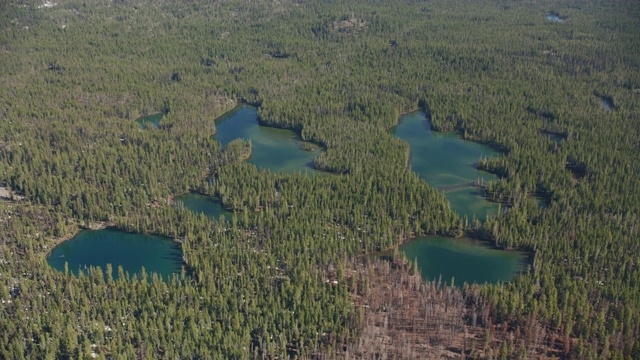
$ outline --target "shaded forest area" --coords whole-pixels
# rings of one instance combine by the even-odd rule
[[[413,1],[256,2],[228,1],[59,0],[55,3],[13,0],[0,3],[0,270],[0,358],[34,358],[309,358],[461,356],[484,358],[640,358],[640,178],[640,41],[640,9],[634,1]],[[387,133],[401,114],[421,107],[428,115],[435,130],[460,132],[464,138],[496,146],[505,156],[479,160],[478,167],[501,176],[486,187],[488,198],[508,205],[508,211],[482,222],[457,216],[441,194],[409,170],[409,145]],[[412,236],[470,234],[504,248],[531,251],[532,269],[506,284],[453,287],[422,282],[405,260],[357,265],[362,255],[398,246]],[[167,236],[182,241],[185,270],[167,283],[152,274],[114,277],[119,269],[94,269],[77,277],[50,269],[45,258],[53,246],[94,223],[109,223],[127,231]],[[323,146],[314,167],[342,175],[313,178],[260,171],[244,161],[250,144],[240,140],[225,148],[215,141],[214,119],[241,102],[258,104],[261,123],[296,130],[304,140]],[[170,205],[172,196],[192,190],[220,197],[236,214],[230,222],[213,220]],[[139,128],[138,116],[166,112],[158,127]],[[546,14],[557,14],[563,21],[547,21]],[[543,198],[549,206],[539,207],[534,197]]]

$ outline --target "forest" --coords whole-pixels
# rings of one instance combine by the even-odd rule
[[[640,6],[633,0],[488,1],[442,0],[269,1],[71,0],[9,0],[0,2],[0,359],[346,358],[640,359]],[[441,193],[410,170],[408,145],[388,132],[405,112],[424,110],[435,131],[459,133],[463,138],[495,147],[503,156],[478,159],[477,167],[500,177],[486,185],[485,196],[508,209],[483,221],[458,216]],[[430,235],[459,236],[464,233],[501,249],[527,251],[532,259],[528,269],[508,283],[451,285],[421,279],[414,264],[397,253],[382,260],[369,254],[394,249],[413,237]],[[47,257],[52,248],[85,229],[104,226],[179,240],[183,254],[183,271],[166,282],[153,273],[127,275],[116,265],[74,274],[49,267]],[[215,119],[242,103],[256,104],[261,124],[295,130],[303,140],[322,149],[312,165],[335,176],[312,176],[265,171],[245,161],[252,144],[238,139],[225,147],[215,140]],[[235,214],[230,220],[208,218],[172,205],[172,198],[190,191],[217,197]],[[140,127],[136,118],[164,112],[158,126]]]

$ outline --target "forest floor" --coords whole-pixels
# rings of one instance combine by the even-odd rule
[[[11,200],[17,200],[15,201],[21,200],[25,197],[14,194],[9,190],[5,187],[0,187],[0,199]]]
[[[344,359],[430,359],[495,358],[502,351],[508,351],[508,358],[563,358],[557,335],[535,324],[532,331],[525,332],[508,324],[493,324],[490,318],[489,307],[480,305],[456,287],[442,286],[438,281],[425,282],[419,273],[411,274],[406,260],[377,260],[364,266],[368,272],[368,286],[355,287],[351,292],[355,305],[364,309],[364,318],[360,334],[355,342],[345,345]]]

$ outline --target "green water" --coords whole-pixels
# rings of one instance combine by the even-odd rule
[[[464,282],[473,283],[494,283],[504,281],[509,281],[516,275],[527,268],[526,254],[519,252],[507,251],[490,248],[479,241],[467,238],[426,237],[412,240],[401,246],[400,249],[408,259],[417,260],[418,266],[425,280],[436,280],[441,276],[442,281],[451,284],[451,279],[455,278],[455,286],[462,286]]]
[[[117,268],[121,265],[126,273],[139,275],[143,266],[147,274],[156,273],[164,279],[169,279],[172,274],[180,274],[182,265],[182,256],[179,244],[167,238],[149,235],[127,233],[111,229],[93,231],[83,230],[71,239],[62,243],[53,249],[47,259],[48,263],[57,270],[63,271],[67,262],[69,271],[77,275],[79,270],[85,270],[90,266],[99,267],[106,272],[106,264],[112,264],[114,278],[118,277]]]
[[[175,203],[179,204],[181,203],[185,208],[198,214],[202,213],[206,216],[218,220],[222,216],[225,220],[230,221],[234,214],[224,208],[220,199],[215,197],[211,197],[193,193],[188,193],[179,196],[174,199]]]
[[[477,182],[487,183],[498,178],[494,175],[483,171],[476,170],[475,165],[479,158],[496,156],[500,153],[485,145],[461,139],[457,133],[440,133],[432,131],[429,122],[423,112],[413,112],[402,117],[398,126],[392,129],[391,133],[410,144],[410,163],[412,170],[425,180],[431,185],[443,191],[451,204],[451,208],[461,216],[467,215],[470,221],[473,217],[483,220],[489,215],[497,215],[498,205],[485,200],[479,187],[473,185]]]
[[[319,151],[304,151],[300,149],[301,139],[294,131],[263,126],[259,125],[256,108],[245,105],[237,108],[216,120],[216,132],[215,139],[225,146],[233,140],[239,138],[251,140],[252,146],[252,153],[248,161],[259,168],[268,169],[273,172],[298,173],[313,174],[317,172],[313,167],[313,162]]]
[[[139,117],[136,121],[142,129],[146,129],[147,125],[147,124],[151,124],[153,127],[158,128],[159,124],[160,120],[161,121],[165,114],[163,113],[158,113],[156,114]]]
[[[487,215],[494,215],[498,214],[499,204],[487,201],[483,197],[483,190],[476,187],[466,187],[464,188],[445,192],[446,198],[450,201],[452,209],[458,213],[461,217],[466,215],[469,222],[476,218],[480,220],[485,220]]]

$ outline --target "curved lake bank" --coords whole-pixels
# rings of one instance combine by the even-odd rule
[[[195,193],[187,193],[176,197],[173,201],[175,205],[183,207],[197,214],[203,214],[208,217],[218,220],[222,216],[226,221],[230,221],[233,216],[233,212],[226,210],[223,205],[220,199],[216,197],[212,197]]]
[[[487,215],[495,215],[498,211],[498,204],[490,202],[484,199],[482,190],[473,184],[484,183],[498,179],[495,175],[476,169],[475,165],[479,158],[486,157],[498,156],[499,152],[486,145],[464,140],[457,133],[440,133],[432,131],[430,124],[423,111],[418,111],[401,116],[398,126],[389,130],[393,134],[410,144],[410,165],[413,171],[433,186],[443,191],[451,204],[451,208],[461,216],[465,215],[471,220],[473,216],[484,221]]]
[[[144,116],[139,117],[136,121],[139,125],[141,129],[146,129],[148,125],[150,125],[158,129],[160,121],[164,118],[165,114],[166,113],[158,113],[156,114],[155,114]]]
[[[128,233],[112,229],[102,230],[83,230],[71,239],[64,242],[54,248],[46,259],[49,265],[60,271],[64,271],[66,262],[68,265],[68,270],[77,276],[79,271],[84,271],[91,266],[100,267],[105,273],[107,264],[112,264],[114,279],[118,277],[118,266],[122,266],[125,273],[132,275],[140,273],[143,266],[147,274],[155,273],[161,276],[164,280],[168,280],[173,274],[180,274],[182,267],[182,252],[179,244],[167,238],[150,235]]]
[[[410,144],[410,165],[412,170],[431,185],[443,191],[453,210],[461,216],[467,216],[469,220],[476,218],[483,220],[489,215],[496,215],[500,205],[487,201],[483,196],[484,190],[477,185],[498,179],[495,175],[476,169],[477,159],[498,156],[499,152],[485,145],[461,139],[458,134],[433,132],[425,113],[418,111],[400,117],[399,125],[389,131]],[[423,237],[411,240],[398,248],[408,259],[416,261],[424,279],[433,280],[441,279],[451,285],[451,279],[455,278],[455,285],[460,286],[465,282],[472,283],[493,283],[510,280],[517,274],[526,269],[526,255],[520,252],[506,251],[493,248],[482,242],[468,238]]]
[[[319,172],[313,168],[313,161],[319,155],[319,151],[305,151],[301,149],[303,143],[298,135],[292,130],[261,126],[259,123],[256,108],[248,105],[242,105],[215,120],[216,130],[215,139],[225,146],[230,142],[238,138],[250,140],[252,144],[252,151],[251,156],[247,161],[255,165],[259,168],[267,169],[273,172],[298,173],[313,174]]]
[[[492,248],[477,240],[465,238],[424,237],[411,240],[398,248],[410,260],[416,260],[424,280],[436,280],[440,278],[450,284],[453,277],[455,286],[462,286],[464,282],[471,283],[493,283],[509,281],[521,272],[526,270],[527,264],[527,256],[524,252],[508,251]]]

